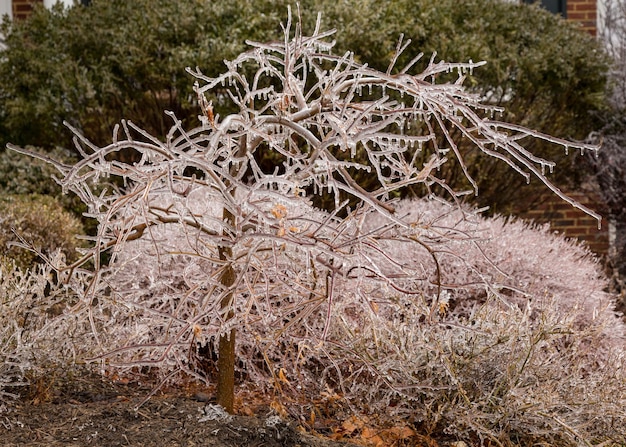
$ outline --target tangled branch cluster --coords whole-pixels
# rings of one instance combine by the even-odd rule
[[[454,202],[462,195],[437,178],[437,169],[452,157],[465,166],[451,128],[486,155],[498,158],[522,175],[538,177],[563,199],[581,208],[549,183],[544,174],[553,164],[530,154],[522,145],[524,138],[539,138],[567,148],[596,149],[557,139],[494,119],[499,110],[485,105],[463,89],[464,74],[482,63],[452,64],[432,60],[424,73],[410,74],[416,59],[399,71],[393,63],[408,44],[399,43],[397,55],[384,74],[355,61],[351,53],[331,55],[330,32],[320,32],[319,24],[309,38],[287,23],[284,42],[257,44],[227,65],[227,73],[213,79],[193,69],[203,126],[187,131],[177,119],[163,141],[126,122],[115,129],[113,143],[100,149],[76,132],[76,145],[83,159],[71,167],[56,162],[64,189],[78,194],[100,224],[92,246],[75,264],[55,266],[81,300],[72,310],[86,316],[101,359],[123,368],[158,366],[169,375],[183,371],[204,380],[212,379],[200,350],[215,350],[217,338],[236,329],[240,374],[265,388],[280,388],[288,400],[333,389],[351,402],[362,402],[359,411],[386,412],[431,430],[445,425],[458,436],[479,436],[499,443],[519,429],[533,439],[575,439],[598,435],[591,421],[615,439],[625,435],[612,421],[624,422],[623,397],[603,407],[601,416],[580,406],[596,390],[592,382],[616,368],[608,389],[623,392],[623,328],[615,317],[596,270],[584,251],[547,235],[517,228],[518,237],[537,237],[537,252],[568,252],[586,287],[581,289],[550,281],[542,263],[531,264],[503,231],[486,235],[484,222],[472,212],[434,199],[399,204],[391,199],[405,186],[420,184],[429,192],[445,191]],[[314,208],[311,200],[321,196],[332,197],[332,212]],[[122,163],[115,154],[130,150],[140,155],[138,163]],[[553,381],[565,364],[569,368],[567,385]],[[222,118],[215,110],[226,105],[237,110]],[[261,160],[269,153],[275,162],[270,170]],[[595,351],[600,342],[615,349]],[[592,372],[591,364],[602,361],[604,366]]]

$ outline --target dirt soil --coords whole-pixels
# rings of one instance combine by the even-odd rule
[[[121,385],[92,378],[90,381],[81,381],[56,392],[40,404],[42,389],[34,396],[27,396],[0,412],[0,445],[5,447],[44,446],[51,447],[116,446],[167,447],[171,446],[262,447],[294,446],[311,447],[346,447],[352,444],[333,441],[320,435],[304,433],[295,421],[280,417],[268,407],[251,416],[229,416],[219,412],[220,408],[210,404],[210,396],[200,393],[190,394],[182,390],[159,393],[137,408],[150,392],[150,388],[134,385]],[[45,382],[40,384],[45,392]]]

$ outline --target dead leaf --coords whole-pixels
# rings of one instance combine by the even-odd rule
[[[275,218],[280,219],[284,219],[287,215],[287,209],[284,205],[280,204],[275,204],[271,211],[272,214]]]
[[[373,429],[366,426],[362,428],[361,435],[361,440],[367,444],[365,445],[376,447],[385,447],[385,443],[383,439],[379,435],[378,430]]]
[[[287,379],[283,368],[281,368],[278,373],[278,377],[281,382],[285,384],[290,385],[290,383],[288,379]]]
[[[273,400],[270,404],[270,408],[276,412],[276,414],[282,418],[287,418],[288,415],[284,405],[276,400]]]

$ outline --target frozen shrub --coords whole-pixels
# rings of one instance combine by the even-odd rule
[[[48,196],[34,194],[32,195],[3,195],[0,199],[0,254],[14,259],[19,267],[25,269],[30,267],[40,258],[35,251],[28,251],[12,244],[31,245],[35,250],[48,255],[58,249],[62,250],[69,261],[77,258],[77,250],[82,242],[76,237],[85,233],[80,220],[64,209],[56,199]]]
[[[288,21],[283,42],[251,44],[253,48],[227,64],[227,72],[214,79],[194,69],[202,126],[188,131],[172,114],[174,125],[162,141],[127,121],[115,128],[112,143],[100,148],[76,131],[76,148],[84,157],[72,167],[56,162],[64,189],[77,193],[100,223],[91,248],[76,263],[56,265],[59,276],[80,299],[71,312],[89,321],[94,342],[105,352],[99,357],[115,368],[158,367],[168,381],[181,371],[209,382],[216,369],[217,402],[232,413],[235,372],[261,390],[271,391],[309,415],[316,400],[334,394],[355,412],[376,414],[382,422],[401,418],[426,432],[442,431],[460,439],[499,443],[597,442],[600,435],[616,441],[623,438],[623,328],[612,312],[595,267],[582,249],[515,223],[510,228],[498,220],[486,222],[459,205],[463,192],[454,190],[438,177],[438,168],[454,158],[474,187],[455,135],[471,142],[482,155],[496,158],[527,178],[536,177],[570,204],[580,207],[551,184],[544,175],[554,164],[531,154],[520,143],[535,138],[557,146],[582,150],[595,148],[554,138],[496,119],[499,109],[487,106],[463,89],[464,75],[483,64],[453,64],[431,60],[424,72],[412,74],[417,57],[401,70],[393,65],[406,46],[402,41],[386,73],[359,64],[349,52],[336,57],[318,23],[313,36],[305,36]],[[413,185],[430,192],[445,192],[450,205],[430,194],[426,201],[403,203],[391,201],[400,188]],[[239,111],[222,118],[215,113],[209,95]],[[311,205],[324,194],[333,198],[332,211],[322,211]],[[117,152],[137,151],[139,163],[117,162]],[[270,168],[257,161],[260,152],[273,154],[277,164]],[[365,187],[354,180],[356,174],[370,173],[371,181]],[[560,279],[553,264],[557,259],[568,272]],[[98,189],[107,178],[113,178],[109,189]]]
[[[574,312],[589,318],[613,319],[614,314],[610,309],[613,297],[602,291],[606,288],[606,279],[596,258],[584,245],[550,234],[548,226],[533,228],[525,221],[507,221],[501,217],[484,220],[470,210],[460,210],[453,206],[431,201],[406,201],[397,207],[397,212],[419,229],[421,236],[432,241],[428,246],[438,261],[436,275],[429,278],[430,288],[436,287],[435,292],[440,295],[445,292],[449,299],[448,310],[460,312],[469,301],[470,307],[489,294],[499,296],[503,303],[521,308],[530,307],[555,300],[559,304],[561,318]],[[384,253],[404,253],[402,264],[408,266],[412,257],[407,245],[398,236],[389,241]],[[384,218],[377,215],[368,226],[381,225]],[[419,284],[417,290],[425,291],[428,284]],[[415,259],[422,263],[423,254]]]
[[[396,235],[384,253],[396,263],[422,267],[425,279],[417,284],[405,284],[404,289],[420,294],[415,307],[416,298],[392,289],[382,292],[376,313],[350,321],[339,311],[335,315],[343,322],[332,326],[340,330],[333,348],[340,350],[333,358],[349,357],[353,364],[343,366],[350,374],[341,381],[345,389],[374,413],[391,409],[404,420],[413,420],[418,426],[437,432],[442,430],[466,440],[476,436],[498,442],[546,442],[562,445],[576,445],[583,440],[593,443],[608,441],[622,443],[626,438],[624,363],[625,326],[613,310],[614,300],[603,291],[607,285],[597,262],[585,247],[548,232],[547,228],[530,228],[523,222],[506,222],[502,219],[484,219],[442,203],[421,201],[405,203],[398,207],[398,213],[406,213],[424,239],[438,242],[419,254],[396,242],[401,238]],[[439,303],[424,298],[440,294]],[[382,223],[378,215],[372,225]]]
[[[480,439],[501,442],[548,442],[574,446],[578,439],[623,441],[626,435],[624,367],[625,326],[613,309],[614,299],[603,291],[607,284],[597,261],[585,246],[520,221],[507,222],[502,218],[487,218],[438,200],[397,202],[397,216],[410,223],[409,230],[401,230],[379,214],[368,215],[361,231],[368,235],[385,226],[372,248],[359,254],[371,261],[347,266],[345,271],[376,265],[385,281],[349,273],[336,279],[333,303],[322,301],[315,290],[325,287],[306,273],[307,264],[298,246],[283,244],[279,253],[288,266],[255,255],[251,263],[260,264],[257,274],[276,279],[262,283],[276,294],[257,301],[250,295],[235,312],[242,316],[237,351],[242,375],[261,386],[280,387],[287,396],[306,395],[313,401],[331,390],[346,399],[353,411],[386,421],[409,422],[425,432],[445,432],[460,439]],[[194,237],[156,225],[151,240],[139,239],[129,242],[118,258],[123,267],[107,283],[126,298],[122,307],[132,306],[135,311],[116,314],[129,319],[116,321],[124,328],[134,327],[131,340],[147,349],[164,333],[154,328],[175,324],[168,315],[175,310],[183,323],[183,306],[173,303],[206,283],[207,266],[176,254],[194,251]],[[301,205],[282,208],[285,226],[302,226],[304,221],[331,219],[327,214]],[[188,193],[186,207],[218,221],[220,207],[210,200],[201,200],[201,188]],[[148,309],[152,324],[137,325],[147,313],[137,311],[157,296],[161,313]],[[205,341],[212,332],[209,320],[196,328],[196,342]],[[115,360],[132,365],[132,359],[117,349]],[[281,370],[291,383],[270,379]],[[318,340],[326,325],[330,328],[323,345]],[[177,371],[181,364],[163,365],[166,371]],[[109,328],[113,339],[121,328],[115,325]],[[417,234],[424,245],[410,243]],[[394,266],[401,266],[405,274],[400,278]],[[289,295],[280,289],[289,281]],[[151,261],[160,255],[161,263]]]
[[[90,331],[88,320],[85,314],[75,313],[71,310],[77,301],[76,295],[53,279],[53,270],[49,265],[40,264],[29,270],[16,269],[15,260],[0,255],[0,404],[17,394],[24,387],[31,385],[32,379],[47,376],[46,383],[50,386],[52,381],[50,374],[58,369],[66,369],[78,360],[95,354],[95,348],[87,336]],[[54,258],[59,256],[58,252],[53,255],[53,261],[60,262]]]

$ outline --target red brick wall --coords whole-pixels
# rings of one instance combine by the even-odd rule
[[[547,196],[540,204],[529,210],[519,213],[520,217],[533,220],[540,223],[549,223],[552,230],[562,233],[567,237],[584,241],[593,252],[599,255],[606,255],[609,251],[609,223],[606,219],[602,220],[600,230],[596,220],[580,210],[573,207],[556,196]],[[599,201],[592,194],[578,192],[567,195],[575,200],[598,213]]]
[[[30,15],[35,4],[42,4],[44,0],[12,0],[12,11],[13,19],[18,19],[16,20],[24,19]]]
[[[583,30],[595,36],[597,31],[597,0],[567,0],[567,19],[576,22],[580,23]]]
[[[535,210],[527,212],[525,217],[532,218],[539,222],[550,222],[551,228],[569,237],[578,239],[587,243],[591,250],[600,255],[607,255],[610,249],[609,226],[607,219],[603,219],[601,229],[598,229],[597,221],[579,210],[562,201],[555,196],[547,200]],[[567,19],[580,24],[583,30],[595,36],[597,32],[597,0],[566,0],[567,10]],[[568,193],[568,195],[594,211],[598,212],[599,199],[590,194],[582,193]]]
[[[540,223],[549,223],[552,230],[559,232],[570,238],[575,238],[585,242],[593,252],[599,255],[607,255],[610,248],[609,225],[608,219],[603,219],[601,228],[599,230],[597,221],[583,212],[563,201],[553,194],[549,194],[537,202],[541,203],[529,210],[517,213],[520,217],[533,220]],[[582,30],[595,36],[597,31],[597,0],[566,0],[567,14],[567,20],[580,23]],[[566,194],[589,208],[601,214],[600,200],[592,194],[580,192],[571,193]]]

